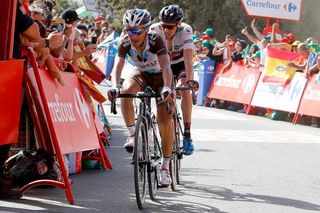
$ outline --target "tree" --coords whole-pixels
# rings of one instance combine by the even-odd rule
[[[69,8],[76,10],[78,7],[79,9],[79,7],[78,3],[74,0],[56,0],[57,4],[56,14],[61,14],[61,12]]]
[[[244,38],[240,31],[246,26],[249,26],[252,19],[246,16],[239,0],[103,0],[107,1],[108,5],[114,13],[114,24],[118,29],[122,29],[122,16],[127,9],[138,8],[146,8],[151,14],[154,22],[158,21],[158,14],[162,7],[172,4],[178,4],[183,10],[185,14],[184,21],[192,26],[194,30],[202,32],[208,27],[214,28],[216,37],[220,40],[223,40],[225,35],[229,34],[237,38]],[[318,9],[320,6],[320,0],[309,0],[303,2],[302,18],[301,22],[297,22],[281,21],[281,30],[284,32],[293,32],[299,40],[303,40],[310,35],[315,37],[319,35],[320,27],[320,23],[318,20]],[[260,31],[265,27],[266,23],[265,20],[257,20]]]

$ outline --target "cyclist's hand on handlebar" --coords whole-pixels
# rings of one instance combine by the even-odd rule
[[[164,86],[162,90],[161,94],[163,101],[168,102],[173,100],[173,93],[170,87]]]
[[[117,98],[120,92],[119,88],[113,88],[111,89],[107,92],[109,101],[111,101],[111,102],[115,100],[116,96]]]
[[[197,91],[199,87],[199,85],[197,81],[193,80],[188,80],[187,83],[187,85],[193,89],[193,90]]]

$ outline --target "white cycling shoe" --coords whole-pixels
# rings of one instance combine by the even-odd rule
[[[134,142],[135,136],[129,136],[126,141],[123,147],[124,148],[125,148],[128,153],[132,153],[133,152]]]
[[[167,169],[161,169],[160,172],[160,179],[159,184],[163,187],[168,187],[172,182],[171,178],[170,173]]]

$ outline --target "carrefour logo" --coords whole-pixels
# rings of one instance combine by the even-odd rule
[[[242,84],[242,89],[245,94],[251,91],[254,87],[256,83],[256,79],[254,75],[252,74],[251,74],[247,76],[246,77],[243,81]]]
[[[89,129],[90,125],[90,111],[88,106],[84,98],[80,92],[79,92],[78,88],[75,88],[74,95],[74,99],[76,111],[79,116],[81,120],[88,129]]]
[[[293,12],[299,8],[293,3],[291,2],[289,3],[284,5],[285,10],[288,10],[288,12]]]

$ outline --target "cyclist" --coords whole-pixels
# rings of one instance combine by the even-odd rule
[[[173,112],[174,106],[172,88],[172,73],[168,54],[164,43],[160,36],[154,33],[148,31],[151,23],[151,15],[147,10],[141,9],[127,10],[123,17],[124,33],[119,42],[118,51],[115,62],[112,79],[113,86],[118,86],[120,82],[121,73],[125,63],[125,59],[128,54],[131,57],[135,65],[135,70],[124,80],[121,93],[136,93],[143,90],[146,85],[150,86],[155,92],[163,94],[164,101],[157,101],[157,120],[161,137],[163,154],[164,158],[161,170],[161,175],[160,184],[164,186],[170,186],[171,180],[169,170],[169,165],[174,138],[173,132],[173,128],[168,128],[172,123],[172,113],[168,115],[165,105],[165,101],[170,103]],[[129,152],[133,151],[135,128],[135,123],[133,99],[121,99],[121,109],[124,120],[129,132],[129,136],[124,144],[124,148]],[[108,93],[109,100],[112,101],[111,90]]]
[[[151,25],[150,29],[161,36],[164,41],[169,52],[171,67],[174,76],[178,81],[176,86],[187,85],[195,88],[198,87],[198,83],[194,81],[193,68],[193,31],[190,25],[183,22],[182,21],[184,15],[182,9],[177,5],[170,5],[161,9],[159,14],[159,18],[160,22],[155,24]],[[185,155],[192,155],[194,148],[191,137],[190,129],[191,125],[192,103],[192,99],[190,91],[180,91],[181,99],[181,107],[183,116],[184,126],[184,130],[183,149]]]

